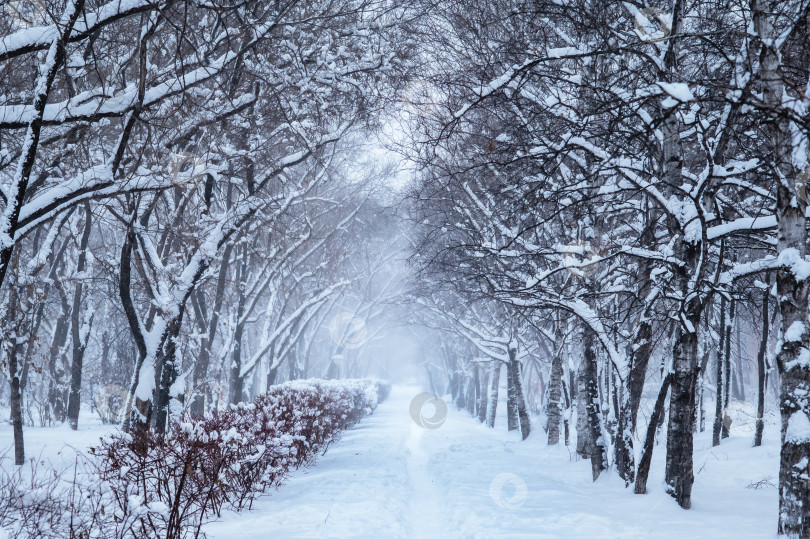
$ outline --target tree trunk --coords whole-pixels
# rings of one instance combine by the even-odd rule
[[[771,278],[769,273],[766,279],[767,288],[764,290],[762,308],[762,331],[760,344],[757,357],[758,375],[758,387],[757,410],[756,423],[754,441],[754,447],[761,446],[764,427],[764,415],[766,382],[766,358],[769,330],[769,302]]]
[[[810,490],[807,477],[810,473],[810,407],[810,362],[807,358],[807,351],[810,347],[810,333],[807,322],[808,302],[808,286],[806,278],[799,280],[792,265],[806,263],[806,198],[799,195],[797,188],[798,172],[792,163],[794,146],[789,117],[783,105],[785,87],[773,19],[772,8],[766,0],[751,0],[751,9],[759,55],[762,100],[768,109],[769,119],[766,128],[778,180],[774,179],[777,193],[776,207],[777,225],[777,257],[785,263],[778,269],[776,281],[780,327],[781,345],[777,352],[777,363],[781,376],[780,410],[782,443],[779,479],[779,533],[797,537],[810,537]]]
[[[655,404],[650,419],[638,467],[634,490],[635,494],[645,494],[654,446],[656,433],[663,418],[664,412],[664,407],[672,376],[673,375],[665,375]]]
[[[499,390],[500,376],[502,363],[498,360],[493,362],[490,381],[490,385],[488,397],[486,423],[489,428],[494,428],[498,402],[499,396]]]
[[[507,363],[507,423],[508,431],[517,430],[519,426],[518,409],[518,398],[516,389],[514,365],[512,359],[512,353],[510,347],[509,356],[509,360]]]
[[[467,394],[466,401],[466,410],[471,416],[475,417],[477,412],[476,408],[477,398],[477,383],[474,376],[474,368],[473,370],[473,376],[468,377],[466,385],[465,385]]]
[[[729,316],[726,321],[725,330],[725,349],[723,357],[724,361],[723,408],[723,417],[721,433],[722,438],[729,438],[729,424],[727,420],[731,389],[731,359],[730,355],[731,349],[730,345],[732,328],[734,323],[736,301],[732,298],[730,302],[729,312]]]
[[[561,411],[562,383],[563,369],[561,348],[553,355],[549,383],[548,421],[548,445],[555,445],[559,443],[560,433]]]
[[[588,394],[586,378],[586,370],[583,360],[579,368],[576,379],[577,384],[576,397],[577,418],[575,426],[577,434],[577,440],[576,451],[578,455],[584,459],[591,459],[591,449],[590,436],[588,428],[588,411],[587,407],[588,399]]]
[[[582,370],[585,383],[585,395],[586,405],[589,454],[591,459],[593,480],[595,481],[607,467],[607,443],[603,435],[597,372],[597,356],[595,348],[595,337],[591,328],[585,328],[583,338],[583,350],[584,354]]]
[[[673,370],[671,382],[670,409],[667,442],[666,473],[665,478],[669,492],[684,509],[691,508],[691,489],[694,481],[693,468],[693,425],[695,418],[695,396],[698,337],[696,331],[687,331],[679,324],[677,328],[673,357]],[[693,329],[698,327],[699,314],[696,313],[697,307],[693,305],[693,316],[689,318]]]
[[[742,402],[746,402],[745,387],[745,381],[742,348],[742,337],[741,332],[742,320],[735,318],[737,320],[735,329],[736,337],[736,349],[733,374],[733,388],[732,397]]]
[[[477,413],[479,422],[484,423],[487,417],[487,376],[482,376],[479,370],[483,370],[483,366],[476,366],[477,392],[478,399],[477,400]]]
[[[63,385],[64,365],[63,350],[66,343],[69,330],[70,306],[66,295],[60,286],[58,289],[61,300],[62,310],[57,320],[49,349],[49,388],[48,405],[54,421],[60,423],[65,421],[67,408]]]
[[[570,391],[566,387],[564,380],[563,382],[563,394],[565,398],[565,409],[563,413],[564,441],[565,446],[570,446],[570,433],[569,420],[571,412],[571,404]]]
[[[179,372],[176,363],[176,341],[182,325],[184,311],[181,307],[178,317],[169,322],[166,332],[167,334],[160,360],[156,362],[156,388],[154,400],[153,426],[158,433],[164,433],[168,426],[169,408],[172,397],[171,391]]]
[[[615,460],[617,472],[621,478],[625,480],[625,486],[627,486],[635,480],[635,467],[633,443],[632,411],[629,399],[629,391],[625,388],[624,384],[620,384],[618,388],[618,400],[621,402],[617,416],[617,426],[615,444]]]
[[[631,356],[632,365],[630,370],[627,384],[630,428],[634,431],[636,426],[638,412],[640,405],[643,390],[652,349],[652,326],[645,318],[640,324],[633,347],[634,350]]]
[[[242,342],[244,331],[244,323],[243,319],[246,301],[245,290],[248,270],[247,265],[247,246],[243,245],[239,268],[239,278],[237,282],[238,292],[238,300],[236,314],[236,326],[234,331],[232,357],[230,367],[229,404],[237,404],[243,400],[244,380],[241,372],[242,366]]]
[[[87,268],[87,251],[92,225],[92,215],[89,203],[85,203],[85,220],[83,232],[80,240],[76,282],[74,288],[73,306],[71,316],[72,358],[70,391],[67,412],[68,422],[72,430],[77,430],[81,399],[81,388],[83,365],[83,359],[89,336],[89,328],[86,335],[82,335],[82,321],[81,310],[84,280],[83,274]]]
[[[510,348],[510,362],[513,372],[513,378],[514,390],[516,401],[516,408],[518,423],[521,433],[522,439],[525,440],[529,435],[531,431],[530,419],[528,414],[522,380],[523,379],[522,370],[522,366],[520,362],[517,358],[515,349]]]
[[[720,315],[720,341],[716,357],[716,389],[715,414],[713,426],[713,438],[712,445],[716,446],[720,444],[723,426],[723,415],[724,375],[725,373],[723,356],[725,349],[725,342],[726,334],[725,330],[726,322],[726,300],[725,296],[721,296],[720,307],[721,314]]]
[[[19,358],[21,354],[21,343],[12,337],[4,343],[5,347],[4,354],[9,367],[10,390],[10,418],[13,428],[15,464],[19,466],[24,464],[25,460],[23,429],[22,400],[22,394],[21,377],[22,367],[19,363]],[[19,288],[14,282],[9,291],[5,323],[13,327],[20,315],[18,308],[19,302]]]
[[[135,424],[145,424],[149,419],[149,410],[143,409],[136,400],[135,394],[139,383],[141,367],[143,366],[147,353],[146,344],[131,294],[131,265],[132,251],[136,243],[136,238],[134,230],[131,225],[125,236],[121,251],[119,268],[119,294],[124,312],[134,341],[138,352],[125,407],[123,430],[128,433]]]

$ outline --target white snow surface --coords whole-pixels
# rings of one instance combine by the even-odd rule
[[[802,411],[798,410],[791,415],[788,421],[788,424],[785,435],[786,441],[798,444],[805,443],[810,440],[810,420],[806,414]]]
[[[495,431],[482,426],[465,412],[452,409],[443,425],[434,431],[420,428],[411,420],[408,410],[410,400],[422,391],[417,388],[395,387],[390,398],[328,450],[311,468],[296,471],[278,491],[257,501],[253,511],[224,514],[222,520],[205,526],[209,537],[221,539],[298,538],[664,538],[691,537],[732,538],[775,537],[777,514],[777,490],[768,484],[755,490],[751,485],[764,479],[775,486],[778,471],[778,432],[768,426],[764,447],[752,448],[752,425],[734,424],[731,437],[712,450],[710,428],[695,439],[695,481],[692,510],[684,511],[664,492],[663,472],[664,445],[657,445],[646,495],[634,495],[612,470],[592,484],[589,461],[577,460],[573,446],[547,446],[545,433],[540,427],[523,443],[515,433],[505,432],[504,405],[500,405]]]
[[[665,444],[656,445],[647,496],[634,495],[611,469],[594,484],[590,478],[590,463],[575,457],[573,424],[571,446],[546,446],[546,435],[535,417],[533,434],[525,441],[505,430],[505,402],[499,403],[495,430],[488,429],[465,412],[449,407],[447,420],[435,431],[418,427],[409,416],[409,401],[423,391],[416,387],[395,386],[391,396],[357,426],[346,432],[312,467],[296,471],[279,490],[257,500],[252,511],[227,512],[203,529],[214,539],[305,538],[478,538],[713,538],[775,538],[778,505],[777,490],[779,444],[778,418],[773,412],[767,417],[764,446],[752,449],[753,421],[750,406],[732,402],[732,436],[715,449],[711,447],[711,418],[707,418],[708,429],[695,437],[695,481],[691,510],[685,512],[664,491],[663,476]],[[66,427],[25,429],[27,455],[59,469],[71,468],[77,452],[97,443],[100,437],[113,429],[83,408],[78,432]],[[6,422],[0,424],[0,451],[12,456],[12,427]],[[644,403],[639,420],[646,425],[648,411]]]

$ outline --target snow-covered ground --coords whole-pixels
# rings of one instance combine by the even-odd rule
[[[545,434],[540,427],[523,443],[515,433],[505,432],[504,405],[500,407],[495,431],[482,426],[465,412],[449,409],[446,421],[434,431],[418,427],[409,415],[409,403],[421,390],[399,386],[374,414],[343,435],[313,467],[296,471],[278,491],[258,500],[252,511],[224,514],[221,520],[205,526],[209,536],[217,539],[302,538],[603,538],[690,537],[727,538],[758,538],[775,536],[777,509],[778,431],[770,424],[763,447],[751,448],[751,421],[744,421],[748,409],[734,409],[737,420],[730,439],[712,450],[709,430],[696,436],[695,481],[692,510],[682,511],[663,491],[663,445],[657,446],[647,495],[635,496],[611,470],[594,485],[590,479],[590,462],[578,460],[571,446],[546,447]],[[66,427],[25,429],[27,454],[62,469],[71,467],[77,451],[94,444],[110,429],[84,411],[77,432]],[[11,457],[12,430],[8,422],[0,425],[0,451],[5,447]]]
[[[701,433],[696,440],[696,478],[691,511],[682,510],[663,491],[664,446],[658,445],[648,486],[650,494],[635,496],[611,470],[594,485],[590,479],[590,462],[578,460],[565,446],[547,447],[540,427],[525,443],[505,431],[502,414],[495,430],[486,429],[464,412],[450,410],[446,422],[436,430],[424,430],[413,422],[408,412],[410,400],[420,392],[418,388],[395,387],[391,397],[357,427],[351,430],[309,469],[299,470],[277,492],[258,501],[251,512],[224,514],[222,520],[205,527],[209,536],[222,539],[351,537],[364,538],[549,538],[570,537],[593,538],[679,537],[746,538],[774,537],[776,528],[777,491],[766,483],[755,489],[752,485],[765,479],[775,485],[778,467],[778,432],[769,431],[763,448],[751,448],[750,425],[740,425],[719,448],[711,449],[711,432]]]
[[[42,466],[48,466],[61,470],[72,468],[75,464],[78,452],[84,452],[89,446],[97,445],[101,437],[115,429],[115,425],[104,425],[97,414],[91,413],[88,407],[83,406],[80,412],[79,427],[76,431],[71,430],[67,423],[52,428],[42,427],[24,427],[25,454],[27,459],[35,458]],[[0,411],[4,420],[0,425],[0,455],[7,457],[1,462],[5,466],[12,465],[14,456],[13,447],[13,430],[8,418],[8,408]]]

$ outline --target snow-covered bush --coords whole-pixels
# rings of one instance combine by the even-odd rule
[[[252,403],[233,406],[227,410],[207,415],[203,419],[175,422],[164,436],[145,430],[129,434],[120,432],[104,439],[67,474],[41,468],[33,460],[31,470],[10,472],[0,465],[0,531],[8,531],[19,537],[171,538],[202,537],[201,525],[224,508],[240,510],[251,505],[256,497],[280,485],[292,470],[311,463],[344,431],[372,412],[390,391],[390,384],[381,380],[361,379],[357,380],[301,380],[274,386]]]
[[[390,385],[383,381],[363,379],[334,381],[306,380],[289,382],[272,387],[252,403],[233,406],[228,410],[207,415],[201,420],[176,422],[163,437],[146,430],[132,435],[121,433],[104,439],[99,447],[93,449],[98,475],[108,493],[115,519],[117,536],[177,538],[196,535],[204,522],[225,507],[238,510],[249,506],[256,497],[280,485],[292,469],[309,464],[337,438],[341,431],[354,425],[371,412],[390,390]]]

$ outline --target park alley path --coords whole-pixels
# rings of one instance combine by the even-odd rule
[[[744,488],[772,471],[776,445],[761,447],[760,459],[751,460],[750,441],[741,437],[712,452],[696,443],[696,474],[694,508],[687,515],[664,494],[661,475],[664,448],[659,446],[649,484],[651,494],[636,497],[611,471],[593,485],[588,462],[576,461],[566,446],[546,447],[540,425],[525,443],[514,433],[505,433],[505,417],[501,414],[494,430],[487,429],[464,412],[450,409],[446,421],[437,429],[423,429],[409,415],[410,401],[421,392],[418,388],[395,386],[391,396],[370,416],[345,434],[310,468],[295,472],[280,490],[258,500],[252,511],[224,514],[222,520],[204,527],[209,537],[222,539],[307,538],[433,538],[682,537],[770,537],[775,527],[776,491]]]

